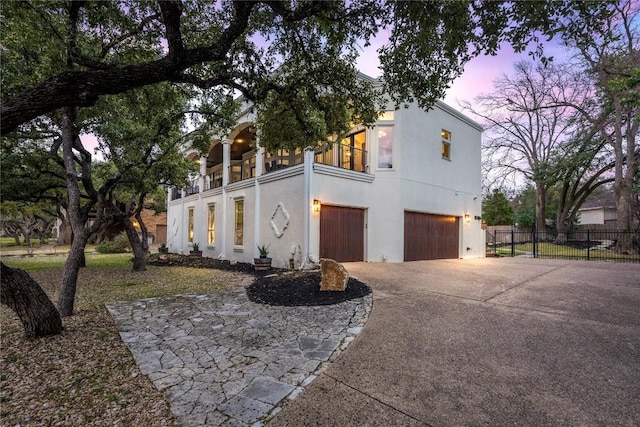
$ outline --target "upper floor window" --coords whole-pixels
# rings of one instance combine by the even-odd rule
[[[442,158],[444,159],[451,160],[451,132],[444,129],[442,129],[441,132],[441,142]]]
[[[395,111],[385,111],[381,113],[378,119],[380,121],[394,121],[395,117]]]
[[[378,169],[391,169],[393,166],[393,126],[377,126],[378,136],[378,156],[377,165]]]
[[[366,171],[366,131],[361,131],[350,135],[342,140],[338,146],[338,166],[342,168],[362,172]]]

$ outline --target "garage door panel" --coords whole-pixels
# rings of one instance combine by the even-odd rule
[[[326,205],[322,205],[320,213],[320,257],[333,259],[340,262],[364,261],[364,210],[355,208],[341,207]]]
[[[437,215],[405,211],[404,248],[404,261],[459,258],[459,218],[452,216]]]

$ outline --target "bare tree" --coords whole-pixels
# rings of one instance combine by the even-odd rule
[[[566,65],[549,64],[545,65],[522,61],[515,64],[513,76],[504,75],[494,82],[495,89],[493,93],[479,96],[476,100],[477,107],[472,107],[470,103],[465,103],[463,108],[485,119],[487,136],[483,143],[485,173],[489,176],[499,177],[516,176],[533,182],[536,190],[536,227],[540,232],[545,229],[545,210],[548,190],[557,181],[557,170],[554,166],[555,156],[569,140],[569,136],[575,132],[575,109],[568,105],[564,106],[559,104],[583,104],[585,97],[585,83]]]
[[[640,4],[627,0],[615,4],[615,13],[609,17],[605,26],[600,25],[587,28],[581,33],[565,33],[565,40],[579,50],[595,82],[602,105],[601,109],[609,114],[609,120],[603,127],[602,137],[606,138],[615,155],[614,177],[614,192],[617,210],[617,227],[620,231],[633,229],[633,219],[636,214],[632,211],[633,201],[637,196],[637,189],[634,190],[640,161],[640,148],[638,137],[640,122],[640,106],[638,102],[638,88],[640,84],[637,78],[640,61],[640,29],[637,24],[640,17]],[[620,250],[624,252],[636,252],[638,248],[630,237],[619,241]]]

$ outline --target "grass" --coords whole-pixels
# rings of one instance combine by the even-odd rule
[[[114,301],[133,300],[179,294],[201,294],[213,292],[234,283],[241,278],[242,274],[214,270],[183,267],[166,267],[148,266],[145,272],[131,272],[131,254],[86,254],[87,266],[80,270],[76,294],[76,307],[82,310],[94,310],[108,302]],[[15,257],[4,257],[3,262],[8,266],[25,270],[41,285],[50,296],[56,298],[67,255],[19,258]]]
[[[536,254],[538,257],[572,259],[587,259],[588,255],[590,259],[617,260],[637,261],[637,256],[631,256],[618,253],[614,251],[590,250],[577,248],[566,245],[560,245],[549,242],[539,242],[537,245],[537,250]],[[514,254],[517,256],[528,254],[533,254],[533,243],[529,242],[530,243],[514,244]],[[511,245],[507,244],[505,245],[496,247],[495,251],[500,255],[507,256],[511,256]]]
[[[5,257],[1,260],[7,265],[15,268],[19,268],[28,272],[41,270],[54,269],[63,269],[65,263],[67,259],[67,254],[60,254],[58,255],[32,257]],[[91,268],[108,269],[112,268],[119,269],[130,269],[132,254],[99,254],[90,252],[85,254],[86,257],[87,267]]]
[[[24,338],[23,329],[16,316],[5,305],[0,305],[0,314],[2,345],[0,349],[0,402],[0,425],[60,426],[90,425],[99,427],[156,425],[174,426],[178,424],[161,392],[157,390],[146,376],[142,375],[120,337],[113,321],[104,306],[106,302],[147,298],[178,294],[198,294],[213,293],[222,288],[234,286],[247,276],[241,273],[200,268],[148,266],[147,272],[131,272],[131,254],[87,254],[87,267],[81,269],[77,284],[74,315],[63,319],[65,330],[59,335],[31,340]],[[26,270],[56,303],[66,256],[65,256],[3,257],[2,261],[9,266]]]
[[[13,254],[17,253],[24,254],[34,253],[34,252],[47,255],[54,255],[58,254],[63,255],[69,252],[70,248],[70,245],[63,245],[59,246],[54,244],[56,240],[52,239],[49,239],[46,245],[42,245],[38,239],[32,239],[32,244],[30,247],[22,244],[16,246],[13,238],[1,237],[0,240],[0,254]],[[85,253],[93,253],[95,250],[96,244],[88,244],[85,248]]]

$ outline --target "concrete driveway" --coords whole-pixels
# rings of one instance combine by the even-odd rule
[[[286,426],[311,425],[341,426],[358,425],[427,425],[431,426],[502,425],[640,426],[640,265],[634,264],[507,258],[488,258],[476,260],[449,260],[388,264],[353,263],[345,264],[351,275],[369,284],[374,289],[374,303],[371,315],[362,333],[338,359],[296,399],[287,404],[269,425]]]

